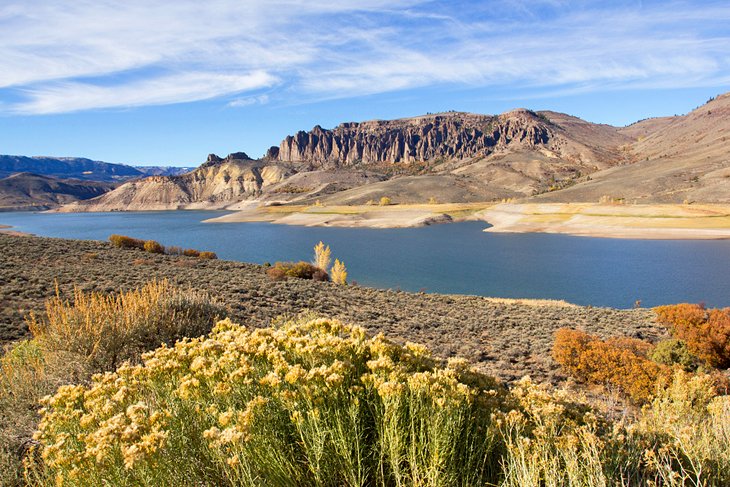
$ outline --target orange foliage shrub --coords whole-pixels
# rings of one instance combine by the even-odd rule
[[[273,280],[278,281],[285,280],[287,277],[285,270],[279,267],[271,267],[266,270],[266,274]]]
[[[641,357],[647,358],[649,354],[654,348],[652,344],[643,340],[627,337],[614,337],[605,340],[606,344],[620,349],[629,351]]]
[[[199,257],[200,255],[200,251],[193,249],[186,249],[183,251],[183,255],[190,257]]]
[[[275,280],[280,280],[286,277],[290,277],[320,281],[329,281],[329,275],[323,270],[307,262],[302,261],[298,262],[276,262],[274,266],[266,271],[268,276]]]
[[[109,240],[113,246],[120,248],[133,248],[144,249],[145,242],[143,240],[137,239],[122,235],[113,234],[109,236]]]
[[[691,353],[711,367],[730,368],[730,308],[706,310],[702,305],[682,303],[677,305],[663,306],[655,308],[659,322],[670,328],[671,333],[674,337],[685,341]]]
[[[201,251],[198,256],[200,259],[209,260],[217,259],[217,254],[213,252],[209,251]]]
[[[657,315],[658,322],[672,329],[678,327],[684,329],[698,327],[707,320],[707,311],[703,305],[686,303],[655,307],[654,310]]]
[[[556,331],[553,352],[554,359],[567,370],[569,374],[579,380],[594,384],[615,386],[635,402],[640,403],[646,402],[656,391],[657,383],[668,379],[670,372],[669,368],[655,363],[645,357],[651,349],[651,345],[636,339],[626,338],[611,339],[604,341],[597,337],[578,330],[564,328]]]
[[[165,247],[158,242],[153,240],[147,240],[144,244],[144,249],[146,252],[158,254],[165,254]]]

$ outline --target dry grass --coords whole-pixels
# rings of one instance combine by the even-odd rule
[[[584,203],[528,203],[524,204],[504,204],[483,212],[479,215],[494,226],[487,231],[498,232],[555,232],[579,235],[610,237],[643,238],[730,238],[730,205],[691,205],[669,204],[641,205],[619,205]]]
[[[205,334],[210,328],[214,319],[223,317],[224,310],[211,302],[211,297],[207,293],[178,289],[165,280],[151,282],[138,289],[117,294],[87,293],[75,286],[71,300],[63,298],[57,289],[57,295],[46,302],[45,317],[32,312],[28,318],[28,327],[35,340],[43,349],[71,353],[93,370],[103,371],[112,370],[125,361],[132,360],[144,351],[152,349],[162,343],[170,344],[183,337],[196,337]]]
[[[656,228],[690,228],[694,229],[707,228],[721,229],[730,228],[730,207],[726,205],[657,205],[616,205],[577,203],[569,204],[523,204],[525,214],[520,221],[528,223],[560,223],[565,222],[577,216],[585,217],[580,221],[587,223],[594,220],[604,225]]]
[[[578,307],[578,305],[562,300],[538,299],[516,298],[497,298],[489,297],[484,299],[488,300],[489,302],[501,304],[542,307],[547,306],[568,307]]]

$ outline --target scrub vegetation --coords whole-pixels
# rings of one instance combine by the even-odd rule
[[[369,337],[364,329],[329,319],[307,315],[273,322],[272,327],[251,329],[226,320],[218,322],[208,337],[185,339],[142,355],[141,363],[123,365],[115,371],[96,375],[86,384],[61,386],[54,395],[41,398],[40,422],[24,461],[24,481],[34,485],[383,485],[489,485],[512,486],[574,485],[726,485],[730,479],[730,403],[727,396],[718,396],[710,377],[678,371],[636,413],[614,420],[576,395],[536,384],[525,377],[508,388],[493,378],[470,369],[466,361],[454,358],[445,363],[432,357],[426,348],[414,344],[398,345],[381,336]]]
[[[441,296],[385,291],[298,279],[272,280],[261,266],[146,252],[142,247],[116,248],[103,243],[0,236],[9,265],[1,264],[4,302],[27,303],[38,297],[14,293],[18,279],[45,298],[45,305],[16,310],[25,317],[30,335],[8,344],[0,362],[0,484],[5,485],[260,485],[605,486],[722,486],[730,484],[730,405],[726,389],[724,312],[693,305],[631,310],[592,309],[556,302],[527,303],[460,296]],[[38,288],[36,279],[53,271],[57,283]],[[32,259],[34,244],[47,251]],[[127,290],[105,289],[117,281]],[[301,315],[309,304],[320,308]]]
[[[166,247],[154,240],[143,240],[116,234],[111,234],[108,241],[115,247],[125,249],[139,249],[149,253],[156,254],[181,255],[189,257],[196,257],[202,259],[217,259],[217,255],[213,252],[207,251],[201,251],[194,249],[185,249],[175,246],[170,246]]]
[[[216,320],[226,314],[225,309],[204,292],[173,286],[166,281],[152,282],[136,290],[115,294],[85,293],[76,287],[71,302],[58,295],[46,301],[46,311],[41,315],[31,313],[27,318],[32,338],[19,341],[9,346],[0,360],[0,473],[0,485],[11,485],[20,483],[19,459],[33,443],[30,438],[37,421],[38,404],[41,397],[54,392],[56,388],[65,384],[86,384],[93,374],[112,371],[121,365],[139,362],[141,354],[165,344],[171,345],[184,337],[196,337],[208,333]]]

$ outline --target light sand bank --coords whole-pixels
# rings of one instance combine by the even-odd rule
[[[280,224],[308,226],[387,228],[415,227],[433,224],[475,219],[474,215],[492,205],[492,203],[464,203],[462,204],[438,204],[375,206],[366,205],[352,206],[296,206],[292,205],[278,206],[249,207],[238,212],[207,220],[208,223],[252,222],[268,222]]]
[[[479,213],[478,217],[493,225],[484,231],[495,233],[530,233],[535,232],[568,234],[582,236],[617,238],[653,239],[730,239],[730,205],[674,205],[670,204],[658,205],[620,205],[579,203],[555,204],[500,204]]]
[[[493,226],[484,231],[496,233],[560,233],[580,236],[647,239],[730,239],[730,205],[700,204],[687,205],[673,204],[641,205],[622,205],[590,203],[499,204],[487,203],[471,203],[376,206],[305,206],[301,205],[263,206],[248,206],[235,213],[207,220],[212,223],[264,221],[280,224],[308,226],[387,228],[416,227],[430,224],[469,220],[483,220]]]
[[[17,236],[31,236],[33,235],[25,232],[21,232],[16,230],[12,230],[12,226],[4,225],[0,224],[0,233],[2,233],[6,235]]]

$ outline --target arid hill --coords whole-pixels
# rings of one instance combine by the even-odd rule
[[[87,202],[80,202],[66,207],[64,211],[157,210],[170,210],[186,208],[222,208],[238,202],[257,197],[267,187],[283,180],[290,174],[285,167],[253,160],[244,153],[234,153],[223,159],[211,154],[206,162],[193,172],[177,176],[154,176],[126,183],[100,198]]]
[[[518,109],[496,116],[452,112],[397,120],[342,124],[330,131],[320,127],[285,138],[279,147],[272,147],[262,160],[254,161],[237,153],[221,159],[213,155],[198,169],[186,175],[131,182],[100,198],[70,207],[70,211],[88,211],[234,207],[244,201],[314,202],[317,198],[328,203],[361,203],[387,195],[397,202],[425,202],[432,198],[441,201],[481,201],[504,198],[530,196],[556,186],[568,185],[587,174],[627,162],[622,146],[631,140],[613,127],[594,124],[563,114]]]
[[[730,95],[723,95],[685,116],[648,119],[623,128],[591,123],[563,113],[517,109],[496,116],[449,112],[402,119],[344,123],[330,130],[318,126],[287,137],[260,160],[253,160],[241,152],[222,159],[212,154],[203,166],[183,176],[149,178],[128,183],[103,196],[65,208],[69,211],[141,210],[192,208],[241,208],[249,202],[312,203],[318,200],[327,205],[362,204],[388,196],[394,203],[457,202],[491,201],[509,198],[522,200],[595,202],[606,197],[646,203],[730,202]]]
[[[115,185],[107,182],[85,181],[70,179],[60,179],[28,173],[19,173],[0,180],[0,211],[35,210],[45,210],[76,201],[92,198],[103,194],[113,189]]]
[[[683,116],[666,117],[644,120],[618,130],[622,134],[632,137],[629,153],[632,165],[611,168],[592,174],[589,180],[562,191],[541,195],[538,200],[565,202],[574,201],[596,201],[603,196],[639,203],[730,202],[730,94],[723,94]]]

